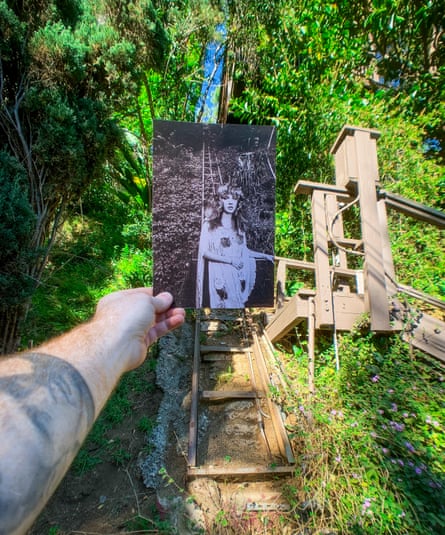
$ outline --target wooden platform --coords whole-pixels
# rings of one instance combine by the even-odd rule
[[[271,342],[278,340],[290,331],[290,330],[308,317],[308,299],[315,296],[315,291],[309,290],[304,290],[304,292],[300,292],[295,295],[285,302],[284,306],[276,311],[275,315],[271,319],[266,327],[267,334]]]

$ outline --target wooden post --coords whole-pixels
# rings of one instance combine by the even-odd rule
[[[365,264],[365,292],[370,314],[371,324],[371,330],[379,332],[387,332],[391,330],[388,301],[388,292],[386,284],[385,271],[384,244],[382,238],[376,188],[379,180],[376,143],[380,133],[374,130],[364,129],[356,127],[347,126],[344,127],[331,151],[335,155],[336,173],[336,181],[338,186],[348,187],[352,185],[352,180],[356,179],[360,198],[360,212],[362,236],[364,242]]]
[[[332,290],[330,274],[329,252],[328,248],[327,229],[325,206],[325,192],[318,190],[314,190],[312,194],[312,209],[313,231],[315,274],[315,278],[317,291],[315,304],[317,312],[316,317],[316,328],[331,328],[334,324],[334,318],[332,306]]]
[[[315,313],[314,298],[310,297],[308,301],[308,367],[308,387],[310,395],[315,393]]]
[[[199,382],[200,360],[201,360],[200,345],[201,324],[199,312],[197,310],[197,317],[195,321],[195,329],[194,352],[193,364],[192,381],[191,406],[191,413],[189,425],[188,465],[190,467],[196,467],[197,463],[198,421]]]
[[[285,286],[286,284],[286,265],[285,261],[280,259],[279,261],[278,259],[277,276],[276,299],[277,308],[283,308],[286,294],[286,290]]]

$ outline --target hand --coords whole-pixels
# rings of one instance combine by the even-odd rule
[[[233,258],[230,262],[230,263],[235,269],[240,270],[243,268],[243,262],[239,260],[235,259],[234,261]]]
[[[136,368],[145,360],[148,347],[163,335],[181,325],[185,319],[185,312],[183,308],[170,308],[173,301],[172,294],[165,292],[153,297],[152,288],[138,288],[115,292],[107,295],[99,301],[93,321],[104,322],[110,337],[117,335],[125,347],[125,352],[128,356],[127,371]]]

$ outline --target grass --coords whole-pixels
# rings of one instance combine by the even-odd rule
[[[316,530],[329,529],[337,533],[360,534],[428,534],[445,532],[445,428],[445,372],[442,366],[422,355],[412,355],[408,346],[395,337],[386,337],[359,332],[341,336],[339,342],[342,369],[337,374],[332,348],[329,343],[317,356],[316,393],[310,394],[307,387],[307,355],[303,348],[294,346],[292,353],[285,356],[287,374],[292,386],[286,398],[287,410],[295,420],[289,429],[297,457],[295,478],[286,486],[286,495],[293,508],[293,521],[301,529]]]

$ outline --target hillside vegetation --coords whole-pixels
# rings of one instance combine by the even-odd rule
[[[442,211],[445,206],[444,148],[445,144],[445,9],[443,0],[426,2],[374,1],[241,0],[236,2],[173,0],[34,2],[0,1],[0,319],[1,352],[33,345],[90,317],[99,296],[116,289],[152,284],[151,224],[151,139],[153,118],[194,122],[201,89],[206,44],[215,39],[224,49],[224,75],[218,120],[239,123],[271,124],[277,127],[277,170],[276,255],[312,261],[310,201],[291,193],[298,179],[334,183],[334,169],[329,150],[345,123],[379,130],[378,154],[382,188]],[[355,332],[339,337],[340,372],[336,371],[332,338],[316,341],[316,395],[309,394],[306,378],[307,362],[305,334],[297,331],[276,347],[289,381],[286,409],[295,418],[290,432],[297,452],[299,469],[286,491],[293,509],[281,521],[302,533],[386,534],[428,534],[445,532],[445,442],[444,369],[436,362],[412,350],[397,337],[381,337],[368,332],[366,321]],[[398,281],[443,300],[445,295],[445,257],[443,232],[399,214],[389,213],[389,229]],[[222,511],[214,533],[243,533],[243,522]],[[154,518],[140,528],[168,533],[170,528]],[[295,291],[299,281],[291,282],[287,291]],[[120,394],[109,403],[125,403]]]

